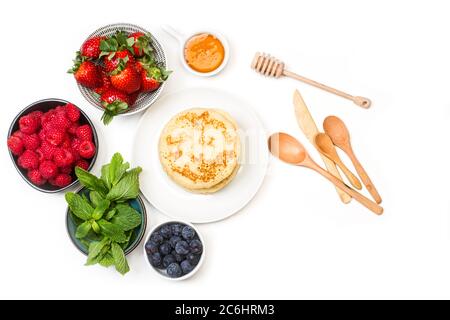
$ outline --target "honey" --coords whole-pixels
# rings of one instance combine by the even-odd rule
[[[208,73],[213,71],[220,67],[224,60],[225,56],[225,50],[221,41],[213,35],[208,33],[201,33],[190,38],[186,43],[184,50],[184,57],[189,67],[198,72],[203,73]]]

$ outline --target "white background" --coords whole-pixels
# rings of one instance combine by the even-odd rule
[[[450,298],[449,160],[450,79],[449,10],[447,1],[225,1],[128,1],[123,3],[110,1],[9,2],[2,4],[0,25],[3,35],[0,46],[1,134],[4,138],[1,158],[0,263],[0,298],[296,298]],[[337,115],[347,123],[355,151],[382,195],[386,214],[379,218],[356,203],[343,205],[328,182],[310,170],[288,166],[272,159],[266,180],[257,196],[243,211],[223,222],[199,226],[208,246],[205,264],[195,277],[182,283],[162,280],[147,266],[140,248],[128,257],[132,271],[123,278],[112,269],[83,266],[85,258],[72,245],[66,233],[64,222],[66,205],[62,194],[48,195],[35,191],[22,180],[13,167],[6,149],[6,133],[12,118],[26,105],[41,98],[60,97],[77,104],[95,121],[101,143],[101,149],[94,172],[117,150],[130,159],[131,141],[140,115],[115,120],[106,128],[98,121],[101,114],[82,98],[72,77],[66,73],[74,53],[86,36],[98,27],[115,22],[130,22],[151,30],[165,47],[173,74],[166,88],[166,93],[190,86],[207,86],[223,88],[249,100],[259,114],[269,132],[284,130],[298,137],[318,161],[318,155],[307,142],[296,124],[291,99],[294,88],[300,89],[318,124],[329,114]],[[165,22],[185,32],[203,27],[218,29],[229,38],[232,54],[228,67],[216,78],[202,79],[187,74],[178,60],[178,44],[159,28]],[[285,61],[289,69],[323,82],[372,99],[373,108],[365,111],[345,100],[288,79],[277,80],[263,78],[249,69],[254,51],[267,51]],[[147,204],[150,226],[167,219]]]

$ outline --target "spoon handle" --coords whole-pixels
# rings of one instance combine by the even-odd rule
[[[359,190],[363,189],[362,188],[361,182],[359,180],[345,165],[344,163],[340,162],[338,163],[336,163],[340,168],[343,172],[344,174],[352,185],[354,187]]]
[[[348,155],[352,162],[358,174],[369,192],[377,204],[380,204],[382,201],[382,199],[374,185],[363,167],[352,151],[351,150],[348,154]]]
[[[182,46],[183,44],[183,38],[184,38],[183,34],[182,34],[171,26],[166,24],[165,24],[160,27],[167,33],[177,40]]]
[[[374,202],[364,196],[358,192],[349,187],[340,180],[328,172],[312,161],[308,166],[308,167],[316,171],[326,178],[331,182],[337,187],[349,194],[357,201],[376,214],[380,216],[383,212],[383,208]]]

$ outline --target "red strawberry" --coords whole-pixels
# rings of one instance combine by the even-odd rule
[[[89,58],[96,59],[98,58],[101,52],[100,48],[100,44],[103,39],[105,39],[105,37],[92,37],[94,38],[87,39],[83,44],[81,47],[80,52],[81,50],[81,55]]]
[[[56,176],[56,178],[50,180],[50,183],[54,185],[55,186],[61,187],[61,188],[66,186],[70,184],[72,182],[72,178],[69,174],[65,174],[61,173]]]
[[[69,120],[73,122],[77,122],[79,119],[81,114],[79,109],[74,105],[70,103],[68,103],[65,108],[66,108],[66,115]]]
[[[88,141],[92,141],[93,137],[93,135],[91,127],[89,125],[85,124],[77,128],[76,132],[76,136],[81,140],[84,141],[84,140]]]
[[[29,150],[35,150],[39,147],[41,142],[39,137],[35,132],[34,134],[28,135],[24,135],[22,140],[23,142],[24,147]]]
[[[78,83],[88,88],[96,88],[102,85],[102,81],[101,74],[99,67],[92,62],[91,61],[87,61],[77,53],[77,57],[74,61],[74,65],[72,69],[67,72],[73,73],[75,78]]]
[[[88,159],[92,158],[95,154],[96,149],[94,144],[90,141],[84,141],[80,144],[79,149],[79,153],[82,158]]]
[[[65,166],[67,167],[63,167],[59,168],[59,172],[62,173],[67,174],[71,174],[73,169],[72,166]]]
[[[66,136],[64,132],[64,131],[58,129],[52,128],[48,130],[46,134],[46,141],[53,145],[53,146],[57,146],[59,145],[65,140]]]
[[[38,120],[35,116],[28,115],[21,117],[19,120],[19,125],[20,131],[24,133],[25,134],[32,134],[36,132],[39,128],[40,124]]]
[[[25,150],[22,154],[18,159],[18,165],[23,168],[26,169],[37,169],[39,165],[39,158],[37,154],[33,151],[29,150]]]
[[[39,171],[42,177],[46,179],[50,179],[56,176],[58,172],[58,169],[54,162],[48,160],[44,160],[40,165],[39,167]]]
[[[64,167],[69,166],[74,162],[74,158],[72,153],[69,149],[61,148],[57,148],[54,152],[53,157],[54,163],[59,167]]]
[[[132,46],[134,52],[134,56],[141,57],[145,54],[149,54],[152,49],[151,50],[150,44],[151,42],[150,37],[141,32],[136,32],[131,34],[130,34],[129,38],[133,38],[134,39],[134,43]]]
[[[89,163],[85,160],[82,159],[78,160],[75,164],[75,166],[77,166],[85,170],[88,170],[89,167]]]
[[[39,149],[43,156],[43,158],[49,160],[53,158],[53,155],[56,149],[56,147],[50,143],[44,140],[43,142],[42,140],[41,146]]]
[[[22,140],[18,136],[14,136],[14,135],[10,137],[9,137],[7,141],[7,144],[9,149],[14,155],[19,156],[23,153],[24,149],[24,144]]]
[[[102,94],[106,91],[111,88],[111,84],[109,74],[105,71],[107,70],[103,70],[102,73],[102,86],[94,89],[95,92],[100,95]]]
[[[132,55],[130,51],[125,49],[126,50],[123,50],[111,53],[103,58],[104,65],[105,67],[105,71],[108,73],[112,72],[121,64],[124,66],[130,64],[134,64],[135,60],[134,56]]]
[[[115,115],[121,113],[125,110],[130,106],[129,96],[122,92],[113,88],[108,90],[101,95],[100,99],[102,104],[105,109],[105,111],[101,118],[105,125],[110,123]]]
[[[115,88],[128,94],[134,93],[140,89],[141,83],[139,74],[135,68],[134,64],[130,64],[123,68],[119,68],[114,71],[111,75],[111,83]]]
[[[151,66],[146,64],[142,64],[143,70],[141,73],[141,92],[150,92],[158,89],[162,82],[163,82],[167,79],[170,72],[156,66]]]
[[[46,182],[46,181],[41,175],[39,170],[37,169],[33,169],[28,171],[27,175],[30,181],[34,184],[39,186],[45,184]]]

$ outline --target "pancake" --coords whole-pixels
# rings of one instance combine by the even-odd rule
[[[207,193],[216,192],[229,183],[236,174],[239,168],[238,161],[240,153],[240,141],[237,131],[238,127],[233,118],[222,110],[212,109],[197,108],[184,111],[174,116],[166,125],[161,134],[159,144],[159,154],[161,163],[165,171],[171,179],[179,185],[192,192]]]

